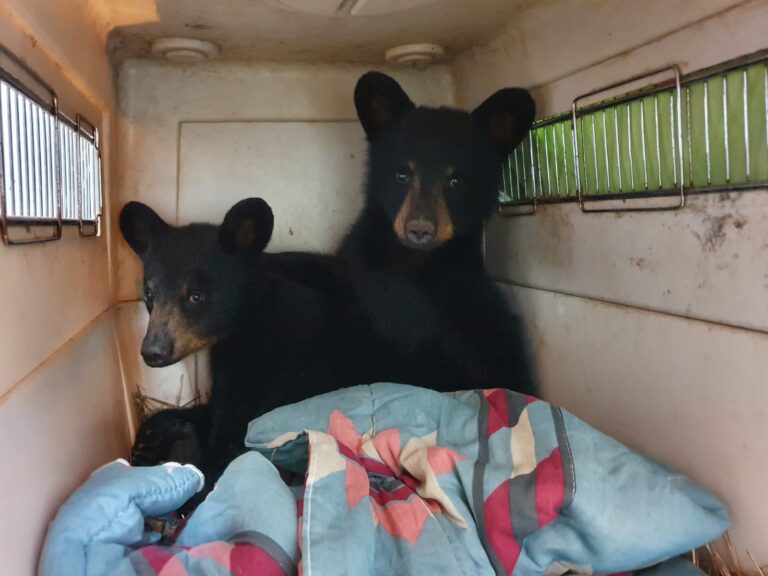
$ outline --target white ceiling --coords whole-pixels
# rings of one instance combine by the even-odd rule
[[[241,60],[382,62],[387,49],[400,44],[430,42],[441,44],[446,48],[448,58],[474,45],[485,43],[518,14],[530,6],[545,0],[404,0],[338,0],[339,12],[334,15],[336,0],[88,0],[105,29],[110,30],[110,51],[114,59],[147,56],[152,39],[167,36],[189,37],[212,41],[221,47],[221,58]],[[294,6],[314,7],[331,15],[314,14],[278,7],[281,1]],[[386,14],[376,14],[388,10],[397,10]]]

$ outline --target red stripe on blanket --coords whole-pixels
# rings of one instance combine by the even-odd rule
[[[409,499],[415,492],[407,486],[403,486],[391,492],[384,490],[377,491],[372,489],[370,493],[371,498],[380,505],[385,505],[392,501],[401,501]]]
[[[487,424],[487,437],[491,437],[496,432],[502,428],[509,428],[510,426],[508,407],[506,398],[506,394],[504,390],[499,389],[494,391],[487,395],[486,400],[489,404],[489,408]]]
[[[536,484],[535,488],[536,506],[539,527],[542,527],[556,519],[564,501],[565,481],[563,463],[559,448],[555,448],[550,455],[539,463],[536,469]]]
[[[260,548],[251,544],[243,543],[237,543],[231,551],[229,569],[233,576],[256,574],[260,576],[287,576],[278,563],[268,554]]]
[[[489,545],[503,566],[506,574],[511,574],[520,556],[521,548],[514,536],[511,514],[510,501],[510,481],[506,479],[490,496],[484,503],[485,529]]]
[[[386,464],[364,456],[361,456],[355,453],[345,445],[339,442],[338,447],[339,453],[348,459],[362,466],[368,472],[394,478],[396,473],[389,468]]]
[[[141,554],[150,566],[156,573],[160,573],[165,566],[174,556],[173,552],[170,552],[166,549],[156,546],[148,546],[140,549]]]
[[[301,518],[303,515],[304,501],[306,490],[306,484],[302,488],[301,495],[297,501],[297,518]]]

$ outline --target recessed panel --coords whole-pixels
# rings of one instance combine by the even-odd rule
[[[180,223],[201,222],[220,223],[231,206],[245,197],[262,197],[269,203],[275,215],[275,227],[269,251],[295,250],[331,252],[358,213],[362,203],[362,186],[365,149],[364,135],[358,122],[258,122],[192,123],[182,124],[181,135],[178,217]]]

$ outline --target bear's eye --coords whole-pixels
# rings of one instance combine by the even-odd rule
[[[145,305],[149,313],[151,313],[153,308],[153,293],[149,288],[145,287],[144,292],[144,299]]]
[[[395,179],[398,184],[406,184],[410,182],[411,176],[408,170],[402,168],[398,169],[395,175]]]
[[[452,175],[448,180],[448,184],[450,188],[458,188],[462,185],[464,181],[462,177],[457,175]]]
[[[206,296],[203,292],[199,291],[191,291],[188,297],[189,302],[196,305],[202,303],[206,300]]]

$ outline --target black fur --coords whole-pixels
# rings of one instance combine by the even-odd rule
[[[376,332],[396,350],[401,381],[443,390],[502,387],[533,394],[537,392],[521,323],[485,270],[481,250],[483,225],[496,205],[501,160],[522,140],[533,122],[535,106],[526,90],[506,89],[494,94],[472,114],[447,108],[433,109],[414,106],[395,81],[377,72],[362,76],[355,91],[355,103],[369,143],[365,206],[337,252],[347,263],[357,304]],[[426,242],[407,229],[411,222],[432,234]]]
[[[166,225],[149,207],[133,202],[125,206],[119,220],[124,237],[142,258],[150,322],[142,350],[148,365],[159,366],[170,364],[199,349],[211,346],[213,386],[209,404],[192,409],[166,410],[150,417],[140,428],[131,456],[136,465],[149,465],[171,460],[195,463],[205,472],[209,488],[232,459],[244,451],[244,439],[248,422],[271,409],[338,388],[376,379],[374,374],[364,374],[366,363],[359,344],[370,341],[362,329],[358,330],[343,319],[350,317],[340,291],[330,292],[337,282],[331,258],[306,254],[269,255],[262,252],[272,232],[272,210],[260,199],[247,199],[233,206],[220,227],[198,224],[176,228]],[[167,343],[162,350],[147,345],[157,340]]]

